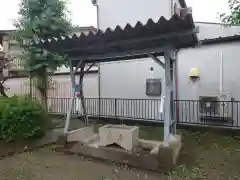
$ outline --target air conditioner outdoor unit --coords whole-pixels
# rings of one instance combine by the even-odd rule
[[[224,118],[228,118],[232,117],[232,105],[231,101],[232,97],[231,93],[215,93],[208,95],[199,97],[200,104],[199,109],[201,117],[202,116],[207,116]]]

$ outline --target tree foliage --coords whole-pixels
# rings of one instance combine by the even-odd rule
[[[5,89],[6,89],[4,85],[4,84],[8,78],[8,76],[9,75],[5,76],[3,71],[5,70],[3,69],[9,69],[13,60],[10,56],[6,56],[3,50],[3,48],[0,52],[0,94],[5,97],[8,97],[6,93],[5,94]]]
[[[18,97],[14,96],[16,97],[2,98],[0,102],[0,139],[9,142],[19,140],[23,140],[31,138],[36,138],[40,137],[44,135],[47,129],[50,124],[50,120],[48,115],[46,109],[36,101],[26,97]]]
[[[15,38],[18,42],[21,48],[24,50],[22,56],[21,54],[21,59],[26,70],[32,73],[32,76],[36,77],[41,85],[38,87],[43,97],[45,100],[47,96],[48,76],[47,77],[48,71],[53,71],[65,64],[65,57],[62,55],[52,53],[43,48],[37,47],[32,45],[37,41],[42,40],[46,40],[53,37],[59,37],[67,34],[71,31],[72,27],[70,22],[67,17],[66,4],[63,0],[21,0],[20,7],[19,16],[14,24],[17,29],[15,36]]]
[[[230,12],[228,13],[223,13],[219,14],[219,17],[222,22],[225,23],[233,25],[240,25],[240,1],[238,0],[229,0],[228,3],[229,8]]]

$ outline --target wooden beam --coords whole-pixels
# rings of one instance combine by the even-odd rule
[[[148,53],[148,55],[151,59],[152,57],[152,61],[153,60],[163,68],[165,69],[165,64],[159,59],[155,56],[150,53]]]
[[[87,68],[86,72],[87,72],[97,63],[93,63]]]
[[[82,60],[80,60],[77,65],[75,71],[72,73],[76,74],[76,73],[81,66],[82,66],[84,61]],[[72,58],[71,61],[73,61]],[[72,64],[71,64],[72,66],[74,65]]]
[[[139,50],[135,50],[123,52],[110,53],[106,53],[102,55],[95,55],[76,57],[71,57],[72,62],[73,61],[77,61],[80,59],[84,59],[85,63],[102,62],[114,61],[118,61],[134,59],[138,59],[150,57],[149,56],[148,54],[150,53],[155,56],[162,55],[163,55],[164,52],[170,49],[172,49],[172,47],[168,46],[162,46],[164,47],[152,48],[148,48]]]

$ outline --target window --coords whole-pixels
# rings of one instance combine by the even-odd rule
[[[162,88],[161,79],[146,79],[146,95],[151,96],[161,96]]]

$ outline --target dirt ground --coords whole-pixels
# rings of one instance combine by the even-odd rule
[[[129,169],[128,167],[125,167],[108,163],[108,164],[103,163],[94,161],[90,161],[82,157],[76,156],[66,155],[54,152],[49,148],[43,148],[35,151],[31,153],[25,153],[4,159],[0,161],[0,179],[3,180],[68,180],[131,180],[138,180],[142,179],[155,180],[160,180],[160,176],[155,173],[151,172],[145,172],[142,170]]]
[[[194,131],[178,130],[178,134],[182,134],[184,146],[180,154],[177,168],[165,175],[147,171],[131,168],[110,163],[105,163],[91,159],[90,160],[82,157],[62,154],[57,152],[53,152],[53,147],[50,147],[33,151],[34,152],[20,154],[0,160],[0,180],[56,180],[54,179],[64,180],[142,180],[146,179],[151,180],[240,180],[240,137],[233,137],[229,135],[213,133],[214,132],[198,132]],[[144,139],[162,140],[163,128],[155,127],[144,127],[140,126],[140,137]],[[75,129],[82,124],[76,120],[71,123],[71,129]],[[55,124],[60,125],[59,121]]]
[[[0,180],[54,180],[56,179],[63,180],[140,180],[148,179],[149,180],[240,180],[240,170],[239,166],[240,162],[240,141],[237,139],[230,136],[226,136],[212,133],[181,132],[185,138],[184,139],[184,147],[181,153],[178,167],[167,175],[164,175],[151,172],[103,162],[72,155],[67,155],[55,152],[52,151],[53,147],[36,150],[32,152],[17,155],[0,160]]]
[[[240,180],[240,137],[233,137],[230,135],[208,132],[187,131],[179,128],[178,133],[183,135],[184,143],[183,141],[184,147],[181,152],[177,168],[171,172],[170,171],[168,176],[161,176],[160,180],[164,179],[179,180],[233,180]],[[163,128],[159,127],[146,127],[140,126],[139,136],[144,139],[161,140],[163,139]],[[78,120],[73,120],[70,124],[71,129],[82,126]],[[98,123],[97,126],[101,126]]]

